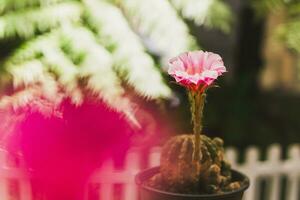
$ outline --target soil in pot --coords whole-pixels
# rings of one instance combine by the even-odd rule
[[[143,171],[136,176],[136,182],[139,187],[140,200],[241,200],[244,192],[249,186],[249,179],[243,174],[232,169],[232,183],[238,182],[240,185],[237,190],[227,191],[221,192],[217,194],[205,194],[201,193],[201,189],[198,190],[198,194],[193,188],[201,187],[201,185],[194,186],[190,186],[193,192],[189,193],[177,193],[174,191],[167,191],[160,188],[156,188],[149,185],[149,181],[151,178],[159,173],[159,167],[154,167],[156,168],[151,168]]]

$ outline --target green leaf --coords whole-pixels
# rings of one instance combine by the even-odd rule
[[[87,20],[92,28],[98,32],[97,36],[100,42],[106,47],[115,46],[111,50],[112,57],[115,66],[115,70],[140,94],[149,98],[170,97],[171,93],[170,89],[166,86],[160,73],[156,67],[152,58],[146,52],[139,38],[132,30],[119,9],[107,3],[91,0],[85,0],[85,3],[87,11]],[[102,13],[98,11],[102,9]]]
[[[113,63],[111,55],[105,48],[98,44],[92,32],[88,30],[83,27],[79,27],[65,26],[62,32],[62,36],[73,42],[71,47],[73,52],[79,51],[85,51],[86,55],[79,68],[79,76],[82,78],[87,78],[87,88],[109,105],[112,108],[124,114],[131,122],[137,126],[139,125],[134,115],[134,111],[133,106],[130,101],[125,95],[125,92],[121,85],[121,81],[113,69]]]
[[[38,6],[42,7],[52,5],[59,2],[63,1],[65,0],[1,0],[0,3],[0,15],[4,13],[9,12],[15,11],[21,9],[27,9],[30,7]]]
[[[12,38],[16,37],[25,38],[29,38],[34,36],[40,32],[44,32],[69,22],[77,22],[80,20],[81,12],[81,7],[79,3],[73,2],[64,3],[58,4],[52,6],[40,8],[27,9],[20,11],[12,12],[7,14],[0,17],[0,39]]]
[[[124,13],[128,20],[131,26],[138,34],[143,39],[144,43],[149,50],[153,53],[158,55],[162,57],[162,63],[165,67],[168,60],[178,54],[189,50],[195,46],[195,41],[194,36],[190,35],[188,27],[182,19],[178,15],[176,11],[172,6],[168,0],[143,0],[145,1],[137,0],[121,0],[120,3],[121,9]]]
[[[210,28],[215,28],[220,30],[226,33],[229,33],[231,29],[231,26],[233,21],[233,17],[232,12],[230,8],[227,4],[220,0],[214,0],[211,4],[204,22],[204,25]]]

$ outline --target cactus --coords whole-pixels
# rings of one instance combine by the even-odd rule
[[[187,88],[191,109],[193,128],[193,135],[186,135],[176,136],[170,139],[164,146],[162,151],[160,172],[149,179],[147,185],[170,192],[196,194],[200,193],[211,194],[220,193],[237,189],[241,186],[239,182],[233,182],[231,178],[231,166],[224,158],[223,140],[219,138],[212,139],[202,134],[202,127],[203,112],[207,89],[214,86],[213,83],[216,78],[226,71],[222,58],[218,55],[210,52],[196,51],[184,53],[170,60],[168,73],[175,78],[176,82]]]
[[[189,193],[207,193],[205,194],[220,193],[240,188],[240,183],[231,181],[231,166],[224,158],[223,140],[219,138],[212,139],[202,134],[201,137],[201,158],[200,162],[194,161],[192,156],[195,149],[195,139],[194,135],[182,135],[173,137],[164,145],[162,150],[160,172],[154,176],[148,181],[148,185],[160,189],[172,192]]]

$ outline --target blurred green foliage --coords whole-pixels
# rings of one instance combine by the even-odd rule
[[[52,98],[59,92],[72,99],[73,103],[78,104],[82,102],[86,92],[89,92],[106,102],[108,106],[122,113],[130,119],[134,118],[135,105],[126,92],[128,87],[133,89],[135,95],[148,99],[166,99],[171,96],[171,92],[161,75],[161,69],[157,66],[164,65],[170,54],[175,54],[191,49],[197,48],[194,38],[190,33],[183,17],[193,20],[200,17],[204,19],[198,25],[213,27],[225,31],[229,31],[231,16],[230,8],[221,0],[209,0],[197,5],[204,8],[202,13],[197,12],[188,5],[195,0],[176,0],[178,7],[172,5],[175,1],[161,0],[152,1],[144,0],[127,0],[121,1],[105,0],[3,0],[0,3],[0,44],[1,48],[0,55],[1,61],[0,66],[1,72],[0,76],[1,90],[14,88],[9,92],[25,90],[36,85],[41,85],[45,97]],[[223,13],[224,20],[214,13],[215,5],[218,5],[218,12]],[[154,59],[154,55],[159,58],[160,64]],[[152,10],[156,10],[155,15]]]
[[[157,1],[141,0],[129,1],[79,0],[1,0],[0,6],[0,90],[12,91],[29,88],[36,83],[45,83],[48,90],[47,83],[63,86],[65,93],[73,98],[78,103],[82,97],[81,84],[83,79],[89,89],[112,107],[128,114],[133,111],[130,99],[126,97],[127,88],[133,88],[135,95],[152,100],[171,97],[171,92],[166,82],[171,81],[159,66],[165,66],[166,51],[170,53],[199,47],[194,40],[201,44],[202,36],[192,29],[199,26],[210,29],[209,33],[222,31],[229,34],[232,23],[240,23],[237,48],[235,52],[235,69],[230,81],[223,79],[218,83],[222,88],[209,91],[205,112],[205,133],[224,137],[226,144],[243,148],[251,144],[263,146],[277,141],[285,145],[294,142],[300,142],[298,116],[298,108],[299,96],[278,90],[267,92],[261,91],[258,85],[258,78],[263,65],[261,54],[261,38],[263,34],[264,17],[270,12],[285,9],[287,14],[287,21],[275,31],[288,47],[300,53],[300,25],[299,21],[300,5],[298,1],[268,0],[251,0],[234,19],[229,5],[220,0],[206,0],[210,6],[204,13],[192,12],[187,4],[195,0],[177,0],[177,8],[173,0],[161,0]],[[191,131],[189,109],[185,92],[182,88],[170,84],[182,102],[178,108],[171,107],[166,111],[173,124],[174,134]],[[221,38],[215,38],[210,43],[215,46]],[[151,7],[156,5],[163,8],[168,12]],[[202,45],[204,49],[211,50],[209,46]],[[123,27],[116,31],[113,27]],[[260,16],[259,20],[254,16]]]

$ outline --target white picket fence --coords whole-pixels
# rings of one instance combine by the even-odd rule
[[[227,157],[233,165],[233,168],[240,170],[250,177],[251,185],[244,197],[244,200],[280,200],[281,198],[285,200],[300,200],[300,148],[300,144],[293,145],[288,149],[287,158],[282,160],[282,151],[280,145],[274,144],[269,147],[267,153],[267,158],[263,161],[260,160],[260,153],[258,149],[254,147],[249,148],[246,152],[245,157],[245,162],[241,164],[237,163],[238,153],[234,148],[227,148],[226,153]],[[132,149],[127,153],[124,169],[115,169],[112,161],[106,162],[101,169],[97,170],[91,179],[86,191],[86,200],[94,199],[101,200],[137,200],[137,189],[134,183],[134,175],[141,169],[140,160],[146,157],[141,155],[137,149]],[[33,197],[30,178],[25,176],[21,172],[23,164],[21,158],[11,158],[6,151],[0,149],[0,200],[36,200]],[[160,148],[152,148],[148,155],[148,167],[159,165],[160,152]],[[265,186],[260,185],[261,181],[265,181]],[[285,187],[281,187],[284,183]],[[282,188],[286,188],[284,192]],[[282,181],[284,177],[285,181]],[[17,192],[17,195],[13,194]]]

